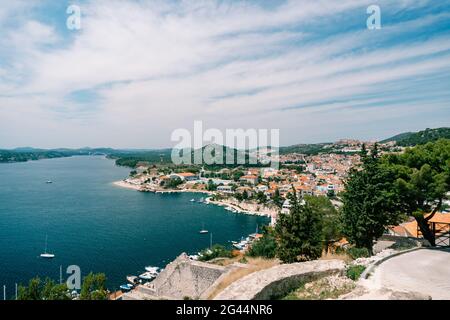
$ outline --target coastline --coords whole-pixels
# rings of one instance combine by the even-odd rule
[[[167,193],[197,193],[206,194],[210,196],[215,194],[211,191],[202,190],[188,189],[178,190],[170,189],[172,190],[156,189],[150,190],[144,189],[140,186],[129,183],[123,180],[119,181],[116,181],[111,184],[115,185],[115,186],[129,189],[141,192]],[[235,213],[258,216],[271,217],[272,214],[277,214],[274,212],[263,212],[255,210],[251,210],[247,208],[242,208],[240,205],[228,202],[217,201],[213,201],[209,196],[205,201],[206,204],[210,204],[228,208],[234,210]]]
[[[124,188],[130,189],[138,191],[142,190],[140,186],[131,184],[126,182],[122,180],[120,181],[116,181],[112,183],[114,186]]]
[[[229,208],[233,209],[237,213],[249,215],[261,216],[268,217],[270,218],[272,213],[252,210],[242,208],[240,205],[235,204],[227,202],[218,201],[214,201],[209,198],[205,200],[206,203]]]

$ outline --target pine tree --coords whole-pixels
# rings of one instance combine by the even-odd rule
[[[313,207],[307,202],[301,206],[294,191],[289,197],[291,206],[290,213],[280,214],[275,229],[278,246],[277,250],[278,256],[284,263],[290,263],[317,259],[321,256],[322,248],[322,220],[320,214],[313,210]]]
[[[361,153],[362,167],[351,170],[349,179],[346,184],[346,190],[343,196],[342,224],[344,233],[348,240],[359,248],[367,248],[371,254],[373,251],[373,241],[381,237],[387,227],[391,225],[396,225],[400,220],[401,216],[399,211],[398,196],[394,186],[395,174],[390,170],[381,164],[376,144],[369,154],[364,146]]]

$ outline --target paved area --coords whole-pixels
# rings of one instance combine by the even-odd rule
[[[365,280],[364,286],[372,291],[382,288],[397,291],[404,291],[419,292],[423,294],[431,296],[433,300],[439,300],[441,299],[450,300],[450,250],[423,249],[398,256],[386,261],[376,268],[374,274],[367,280]]]

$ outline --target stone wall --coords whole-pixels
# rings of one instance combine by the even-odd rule
[[[282,296],[288,293],[298,285],[300,281],[308,281],[325,276],[336,274],[343,273],[345,269],[345,263],[340,260],[318,260],[307,262],[281,265],[257,272],[251,274],[240,279],[233,283],[216,296],[214,300],[268,300]]]
[[[197,261],[191,261],[184,252],[183,254],[166,266],[165,270],[161,272],[155,280],[150,284],[148,288],[143,287],[141,291],[145,291],[149,294],[160,297],[175,299],[182,299],[187,298],[196,299],[200,297],[204,291],[208,289],[227,269],[224,267]]]

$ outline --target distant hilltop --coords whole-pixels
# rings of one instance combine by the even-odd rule
[[[395,142],[399,146],[404,146],[404,147],[424,144],[435,141],[441,139],[450,139],[450,128],[446,127],[431,129],[428,128],[422,131],[416,132],[409,132],[403,133],[381,141],[379,142],[382,143]]]

